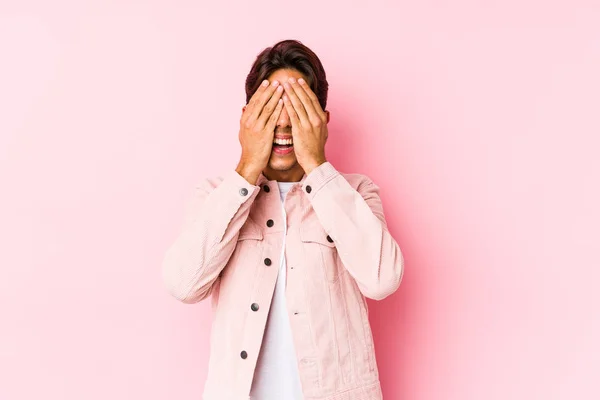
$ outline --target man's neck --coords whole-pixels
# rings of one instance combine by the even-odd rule
[[[269,180],[275,180],[279,182],[299,182],[303,177],[305,173],[303,169],[298,165],[297,167],[289,170],[284,171],[274,170],[270,168],[265,168],[262,172],[265,177]]]

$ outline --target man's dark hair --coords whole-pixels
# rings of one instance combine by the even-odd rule
[[[291,69],[296,70],[304,75],[307,79],[307,83],[316,95],[323,110],[326,109],[328,86],[325,71],[320,60],[314,52],[298,40],[283,40],[270,47],[263,50],[257,57],[246,79],[245,87],[246,93],[246,105],[260,85],[262,81],[278,69]]]

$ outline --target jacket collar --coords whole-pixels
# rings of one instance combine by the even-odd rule
[[[278,182],[275,180],[268,180],[266,176],[265,176],[263,172],[261,172],[258,179],[256,184],[257,186],[261,186],[266,183],[273,182]],[[302,186],[307,177],[307,175],[308,174],[304,173],[300,181],[295,183],[301,186]]]

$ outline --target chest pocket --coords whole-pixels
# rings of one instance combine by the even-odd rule
[[[300,230],[300,238],[304,245],[307,255],[307,259],[312,265],[308,266],[311,272],[315,272],[316,276],[324,271],[327,279],[330,283],[334,283],[338,281],[339,277],[338,255],[336,245],[333,240],[319,223],[311,223],[308,225],[302,226]]]
[[[237,239],[236,247],[228,263],[221,273],[221,277],[228,283],[233,275],[247,282],[252,282],[252,276],[248,276],[256,265],[260,255],[260,251],[259,247],[264,237],[263,233],[256,223],[249,217],[240,229]]]
[[[237,241],[247,240],[263,240],[263,233],[254,221],[249,217],[248,217],[245,223],[240,230],[239,235]]]

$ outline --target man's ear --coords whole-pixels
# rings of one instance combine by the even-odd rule
[[[330,112],[327,110],[325,110],[325,112],[327,116],[327,123],[329,123],[330,119]]]
[[[246,106],[247,105],[243,106],[242,110],[242,114],[245,112]]]

